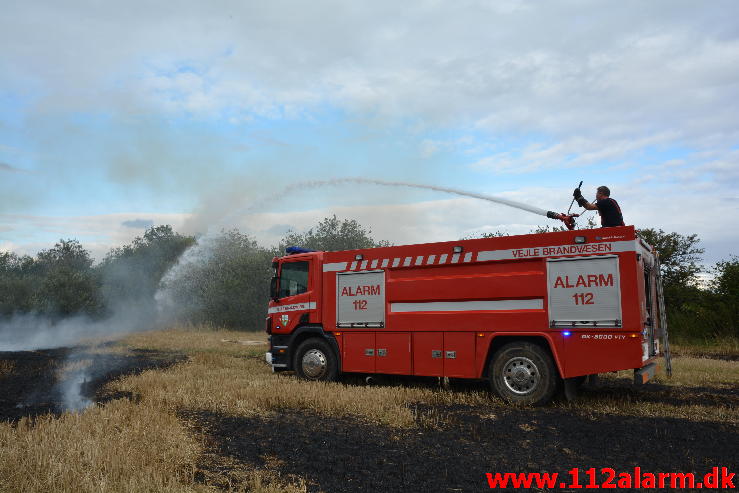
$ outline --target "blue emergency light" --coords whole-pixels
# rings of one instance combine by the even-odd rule
[[[312,250],[296,246],[287,246],[285,250],[288,255],[313,252],[316,250]]]

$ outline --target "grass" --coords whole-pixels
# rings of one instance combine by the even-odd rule
[[[113,344],[99,344],[91,352],[125,354],[138,350],[185,354],[188,359],[167,369],[150,370],[111,382],[104,391],[111,395],[134,395],[133,400],[121,399],[74,414],[23,421],[16,426],[0,423],[0,491],[212,491],[215,484],[236,491],[305,491],[305,483],[299,478],[282,478],[269,468],[255,469],[218,455],[184,416],[203,411],[239,417],[274,415],[284,410],[299,410],[329,416],[345,416],[393,429],[446,428],[444,408],[461,405],[478,411],[482,420],[510,411],[510,407],[484,390],[483,386],[452,390],[425,383],[398,383],[397,379],[378,386],[348,383],[323,383],[298,381],[292,374],[273,373],[262,359],[266,348],[266,334],[219,330],[205,331],[184,328],[134,334]],[[602,389],[585,391],[576,402],[553,404],[585,416],[616,415],[670,417],[691,420],[739,423],[737,400],[729,394],[725,403],[709,393],[735,388],[739,382],[739,362],[693,356],[688,346],[677,346],[679,356],[673,360],[674,376],[669,380],[661,373],[651,387],[631,389],[631,372],[604,375]],[[0,367],[0,377],[13,369]]]
[[[213,456],[196,433],[192,432],[188,423],[177,417],[173,412],[143,403],[121,399],[102,406],[94,406],[79,414],[67,413],[58,418],[50,415],[34,419],[24,419],[15,425],[0,422],[0,491],[5,493],[47,491],[64,493],[109,492],[171,492],[176,493],[221,491],[214,485],[227,486],[228,491],[248,491],[257,493],[304,492],[306,487],[300,480],[289,482],[277,477],[272,470],[243,470],[243,465],[233,464],[230,469],[234,472],[227,479],[201,469]],[[225,468],[227,459],[218,457],[218,468]],[[196,481],[197,473],[204,477]]]
[[[677,387],[694,386],[735,387],[739,381],[739,362],[699,357],[675,357],[673,361],[673,376],[668,379],[664,373],[658,375],[656,382],[662,383]]]
[[[671,344],[671,348],[673,355],[680,356],[685,356],[715,358],[739,360],[739,337],[725,337],[719,338],[713,337],[704,339],[691,341],[677,341]]]
[[[106,492],[203,491],[194,485],[193,477],[200,448],[197,440],[190,435],[184,425],[172,413],[120,399],[105,406],[93,407],[80,414],[66,414],[58,418],[46,416],[34,420],[24,419],[16,425],[0,424],[0,491],[7,492],[45,491],[66,492]]]
[[[10,376],[14,374],[15,366],[15,362],[11,361],[0,360],[0,379]]]

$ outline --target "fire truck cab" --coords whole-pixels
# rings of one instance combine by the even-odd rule
[[[547,402],[562,383],[574,383],[589,375],[633,368],[635,382],[644,383],[654,375],[662,338],[665,355],[669,356],[657,254],[636,233],[633,226],[594,229],[331,252],[292,249],[288,255],[273,259],[274,274],[266,324],[270,345],[266,358],[274,371],[294,370],[299,377],[310,380],[336,380],[341,373],[394,374],[490,380],[492,389],[509,402],[540,404]]]

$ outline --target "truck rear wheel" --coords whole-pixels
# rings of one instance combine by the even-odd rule
[[[293,366],[298,377],[306,380],[321,381],[333,381],[337,379],[338,375],[338,362],[334,352],[326,340],[316,338],[311,338],[302,342],[298,347],[296,351]]]
[[[490,364],[488,373],[492,389],[502,398],[508,402],[526,405],[543,405],[551,399],[557,387],[558,375],[550,354],[538,345],[525,342],[514,342],[506,345],[496,352]]]

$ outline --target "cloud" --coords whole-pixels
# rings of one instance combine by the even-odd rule
[[[154,224],[153,220],[149,219],[137,219],[133,220],[122,221],[121,225],[126,227],[131,228],[141,229],[150,227]]]
[[[295,229],[296,228],[288,224],[275,224],[259,232],[272,237],[281,236]]]
[[[0,162],[0,171],[4,171],[14,173],[33,173],[30,171],[15,167],[9,164],[2,162]]]
[[[35,255],[38,251],[52,247],[61,238],[69,238],[78,239],[86,249],[90,251],[94,259],[101,260],[110,249],[131,242],[136,233],[131,231],[131,227],[124,224],[131,217],[132,213],[117,213],[82,216],[51,216],[8,214],[0,214],[0,244],[2,248],[22,254]],[[147,213],[152,224],[169,224],[177,231],[182,231],[182,226],[189,219],[189,214],[175,214]],[[12,241],[3,238],[12,237]]]
[[[619,139],[609,139],[573,137],[550,143],[538,142],[519,148],[514,147],[488,155],[470,164],[473,169],[489,170],[498,173],[529,173],[545,169],[555,169],[581,167],[596,165],[607,162],[618,162],[634,152],[655,146],[664,145],[675,139],[676,135],[668,133],[662,133],[639,138]]]
[[[161,24],[162,10],[144,2],[125,11],[116,5],[61,7],[55,2],[19,3],[10,8],[1,25],[8,79],[19,85],[31,80],[46,93],[38,109],[91,107],[119,112],[163,111],[205,117],[247,118],[255,115],[279,118],[302,114],[325,102],[360,113],[446,125],[465,120],[489,131],[537,132],[562,138],[572,134],[619,140],[676,131],[681,139],[695,142],[736,138],[738,113],[724,103],[735,95],[736,71],[732,70],[739,62],[739,42],[733,21],[739,9],[734,1],[717,1],[710,6],[664,1],[630,7],[606,2],[505,2],[505,8],[483,1],[470,1],[460,6],[435,2],[407,6],[388,1],[363,5],[279,2],[258,5],[233,2],[219,9],[197,2],[185,2]],[[50,35],[60,50],[46,50]],[[47,29],[28,29],[32,22]]]
[[[0,241],[0,252],[14,252],[18,250],[18,245],[10,241]]]
[[[384,1],[361,4],[271,2],[261,5],[229,1],[219,8],[193,1],[181,2],[176,12],[135,1],[125,9],[116,4],[61,6],[54,2],[15,2],[0,20],[0,70],[4,75],[0,90],[25,96],[29,120],[36,129],[55,115],[78,114],[104,115],[108,129],[103,136],[47,129],[64,143],[55,146],[38,137],[38,147],[49,153],[42,166],[72,188],[77,186],[57,162],[68,142],[96,142],[104,150],[74,166],[82,176],[102,172],[104,179],[124,188],[146,189],[164,197],[180,192],[197,213],[187,231],[203,231],[226,208],[232,182],[246,183],[253,194],[285,163],[340,159],[331,147],[350,146],[340,128],[326,127],[319,132],[328,137],[325,153],[306,151],[298,136],[286,137],[273,127],[249,129],[252,122],[320,119],[328,107],[343,116],[385,151],[389,139],[410,140],[416,157],[440,167],[452,159],[471,183],[481,176],[522,175],[557,169],[618,166],[625,172],[643,165],[643,154],[675,147],[691,153],[681,174],[694,173],[721,186],[732,177],[730,153],[739,141],[739,114],[735,107],[739,60],[739,33],[735,25],[739,4],[729,0],[704,5],[659,1],[642,4],[510,1],[501,3],[469,0],[462,7],[441,2],[423,2],[413,6]],[[312,178],[329,178],[340,167],[313,163],[301,167]],[[382,165],[375,175],[402,180],[397,174],[420,164]],[[697,154],[714,150],[713,170]],[[49,50],[49,38],[58,49]]]

